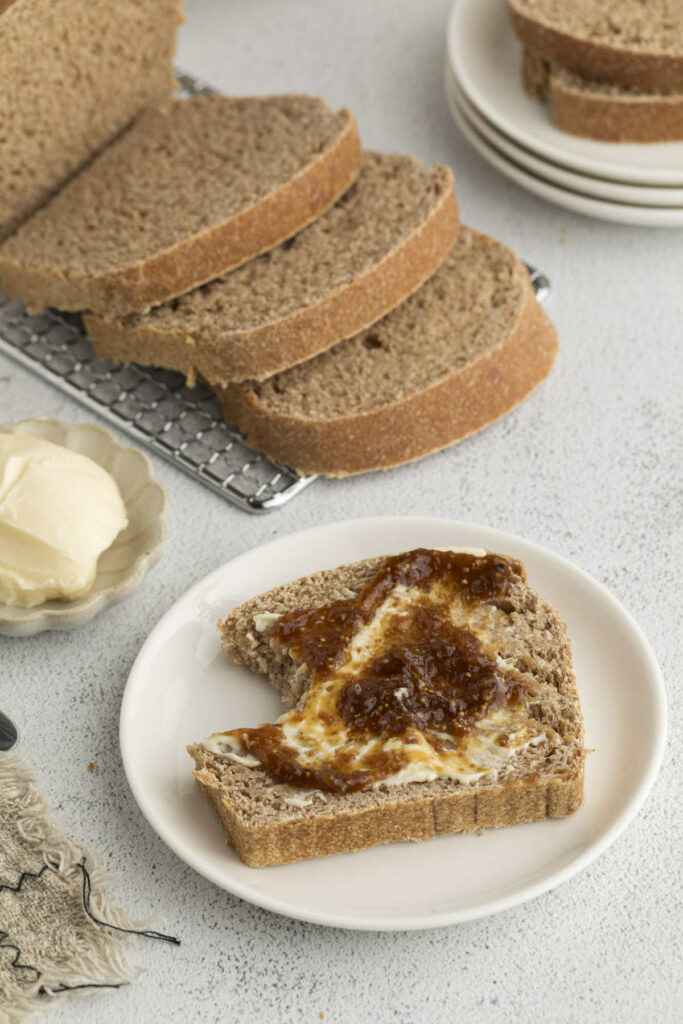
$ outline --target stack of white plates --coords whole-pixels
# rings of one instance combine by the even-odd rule
[[[586,215],[627,224],[669,227],[683,226],[683,143],[633,144],[599,142],[567,134],[554,127],[546,104],[528,97],[521,83],[521,48],[512,31],[505,0],[456,0],[448,26],[445,86],[451,111],[462,133],[487,161],[516,183],[551,202]]]

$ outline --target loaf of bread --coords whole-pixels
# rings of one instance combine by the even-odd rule
[[[118,4],[109,0],[0,0],[0,241],[8,235],[52,195],[76,171],[129,124],[146,107],[169,99],[175,86],[172,63],[182,0],[140,0]]]
[[[464,227],[443,266],[420,290],[378,323],[319,356],[261,382],[248,382],[217,390],[227,419],[241,428],[253,446],[301,472],[340,476],[387,468],[424,456],[466,437],[506,413],[526,397],[548,375],[558,347],[555,330],[536,299],[525,267],[506,246]]]
[[[98,354],[122,362],[137,361],[179,370],[192,379],[196,371],[214,385],[251,378],[262,379],[325,350],[380,318],[418,288],[441,264],[454,242],[459,226],[451,171],[439,166],[428,172],[413,158],[372,153],[365,155],[363,169],[357,182],[334,207],[294,238],[238,270],[147,314],[110,321],[89,315],[84,322]]]
[[[587,80],[567,70],[551,64],[526,49],[523,54],[522,77],[525,88],[531,97],[548,101],[554,123],[560,130],[579,136],[610,142],[652,143],[683,140],[683,93],[662,94]]]
[[[583,798],[583,722],[564,623],[556,610],[527,584],[522,565],[503,556],[488,556],[482,551],[464,556],[455,568],[475,575],[487,559],[506,572],[507,587],[469,604],[450,591],[449,604],[422,604],[463,631],[454,638],[461,657],[464,649],[485,650],[511,683],[520,683],[523,698],[510,722],[496,740],[495,711],[470,725],[476,748],[480,736],[483,752],[477,773],[455,778],[427,770],[405,783],[382,774],[361,782],[352,769],[325,777],[320,766],[329,760],[329,747],[314,745],[305,750],[308,764],[319,764],[317,779],[305,768],[285,780],[262,765],[249,743],[240,753],[235,740],[246,742],[244,733],[218,734],[187,749],[195,760],[195,778],[227,834],[228,843],[249,866],[280,864],[303,858],[346,852],[395,840],[416,840],[564,816],[576,810]],[[290,649],[272,631],[284,614],[296,626],[310,609],[318,609],[312,621],[323,629],[351,603],[365,608],[373,601],[372,582],[390,561],[382,556],[307,576],[249,601],[231,612],[220,625],[225,649],[234,662],[266,676],[281,694],[287,708],[304,712],[329,670],[313,669],[292,638]],[[418,601],[443,600],[439,582],[427,588],[419,559],[434,553],[409,553],[393,563],[412,560],[410,578],[395,610],[403,622],[411,622],[397,632],[380,608],[369,648],[353,640],[361,626],[350,633],[347,646],[354,642],[354,678],[361,698],[382,664],[386,685],[377,701],[366,704],[371,715],[371,737],[380,742],[420,743],[414,732],[426,730],[425,702],[435,687],[448,708],[475,702],[475,690],[437,683],[444,671],[452,671],[447,649],[445,663],[439,662],[438,639],[429,651],[437,660],[420,668],[420,631],[434,628],[434,623],[422,626],[407,602],[418,593]],[[447,727],[438,727],[439,710],[429,720],[431,729],[446,728],[443,741],[458,750],[462,730],[450,741]],[[327,735],[330,716],[311,722],[312,735]],[[334,746],[342,735],[337,722],[328,741]],[[526,744],[517,729],[529,729]],[[364,731],[353,749],[369,738]],[[467,666],[459,662],[460,682]]]
[[[613,83],[623,88],[662,93],[683,93],[683,3],[679,0],[574,0],[507,0],[513,27],[522,44],[537,55],[590,81]]]
[[[0,247],[0,279],[9,295],[22,297],[32,307],[52,306],[65,310],[91,310],[108,317],[147,309],[184,293],[240,265],[295,234],[330,207],[359,176],[362,154],[353,115],[347,110],[334,114],[324,101],[302,95],[239,99],[205,94],[145,113],[122,137],[111,145]]]

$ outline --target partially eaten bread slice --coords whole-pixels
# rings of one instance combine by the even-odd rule
[[[180,295],[276,246],[322,214],[349,188],[361,170],[361,150],[355,120],[348,109],[334,113],[323,100],[301,95],[243,98],[202,95],[145,113],[135,125],[101,154],[0,248],[0,275],[6,291],[34,307],[53,306],[66,310],[92,310],[105,317],[143,311]]]
[[[565,626],[558,612],[527,584],[523,566],[514,559],[477,549],[419,549],[396,556],[378,557],[316,573],[270,591],[238,607],[220,625],[224,647],[234,662],[268,677],[289,708],[276,723],[218,733],[188,748],[195,761],[195,777],[241,859],[250,866],[264,866],[359,849],[395,840],[414,840],[569,815],[582,804],[584,757],[582,717]]]

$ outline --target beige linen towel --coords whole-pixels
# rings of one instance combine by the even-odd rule
[[[102,859],[66,837],[49,818],[47,809],[28,764],[13,753],[0,754],[0,1024],[15,1024],[33,1013],[45,1010],[52,999],[69,990],[118,987],[137,978],[142,970],[130,965],[125,954],[131,932],[178,943],[177,939],[151,931],[143,931],[106,898],[101,888],[107,876]]]

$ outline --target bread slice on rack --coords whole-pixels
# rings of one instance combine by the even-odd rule
[[[347,109],[334,114],[324,101],[302,95],[236,99],[211,94],[174,102],[165,109],[147,112],[122,138],[115,142],[0,248],[0,277],[8,294],[23,298],[31,307],[53,306],[66,310],[91,310],[110,316],[145,310],[200,285],[276,246],[326,211],[348,188],[360,173],[361,151],[354,117]]]
[[[561,130],[578,136],[611,142],[651,143],[683,140],[683,93],[671,94],[656,93],[624,88],[612,84],[590,81],[546,61],[525,49],[523,56],[522,77],[525,88],[531,97],[548,101],[555,125]]]
[[[522,44],[535,54],[590,81],[613,83],[623,88],[662,93],[683,93],[683,4],[678,0],[622,0],[617,3],[600,0],[574,0],[570,3],[560,0],[507,0],[514,31]]]
[[[182,371],[191,379],[196,371],[213,385],[251,378],[262,379],[318,353],[376,321],[406,298],[437,270],[453,245],[459,226],[452,173],[440,165],[427,172],[413,157],[366,153],[360,178],[335,206],[290,241],[233,272],[143,316],[107,320],[89,315],[84,322],[98,354],[118,361],[147,363]]]
[[[279,587],[238,607],[220,624],[224,647],[233,661],[269,678],[291,712],[278,722],[286,723],[300,772],[276,773],[263,765],[265,746],[245,729],[216,734],[187,748],[195,762],[195,778],[227,834],[227,841],[249,866],[263,866],[354,850],[395,840],[420,840],[448,833],[473,831],[569,815],[582,804],[584,757],[582,717],[565,626],[557,610],[528,586],[522,564],[504,556],[454,549],[453,565],[429,589],[422,568],[435,552],[414,552],[392,558],[379,557],[320,572]],[[521,693],[508,704],[482,703],[483,717],[471,715],[468,726],[439,725],[439,706],[475,707],[479,698],[458,661],[458,675],[442,676],[452,670],[453,649],[465,659],[486,651],[488,668],[479,660],[477,684],[491,671],[503,686],[519,685]],[[359,605],[375,617],[362,616],[344,642],[347,654],[335,660],[336,669],[313,668],[292,625],[311,621],[319,628],[342,622],[340,611]],[[461,598],[448,572],[466,570],[463,582],[478,579],[484,562],[500,570],[506,586],[484,592],[476,601]],[[390,564],[411,564],[410,582],[390,590],[380,588],[379,608],[372,589]],[[381,699],[363,704],[363,695],[376,687],[378,666],[383,666]],[[313,714],[327,685],[335,697],[322,716]],[[275,631],[283,614],[289,616],[289,641]],[[421,667],[422,640],[429,640],[430,659]],[[344,714],[356,686],[355,719]],[[302,720],[306,723],[308,743],[297,747]],[[429,706],[435,690],[445,701]],[[366,764],[366,777],[357,774],[357,764]],[[391,746],[390,768],[381,764]],[[357,718],[360,705],[371,711]],[[448,646],[440,648],[442,628]],[[341,774],[330,774],[330,760]],[[431,617],[418,619],[428,607]]]
[[[147,107],[169,100],[175,87],[172,61],[181,13],[181,0],[139,0],[135,3],[113,3],[109,0],[0,0],[0,241],[7,237],[68,179],[127,126]]]
[[[340,476],[387,468],[419,458],[462,439],[506,413],[524,399],[549,374],[557,349],[556,332],[536,299],[526,267],[503,245],[464,226],[444,265],[419,291],[378,323],[315,358],[263,381],[235,384],[217,391],[227,419],[237,424],[253,446],[302,473]]]

